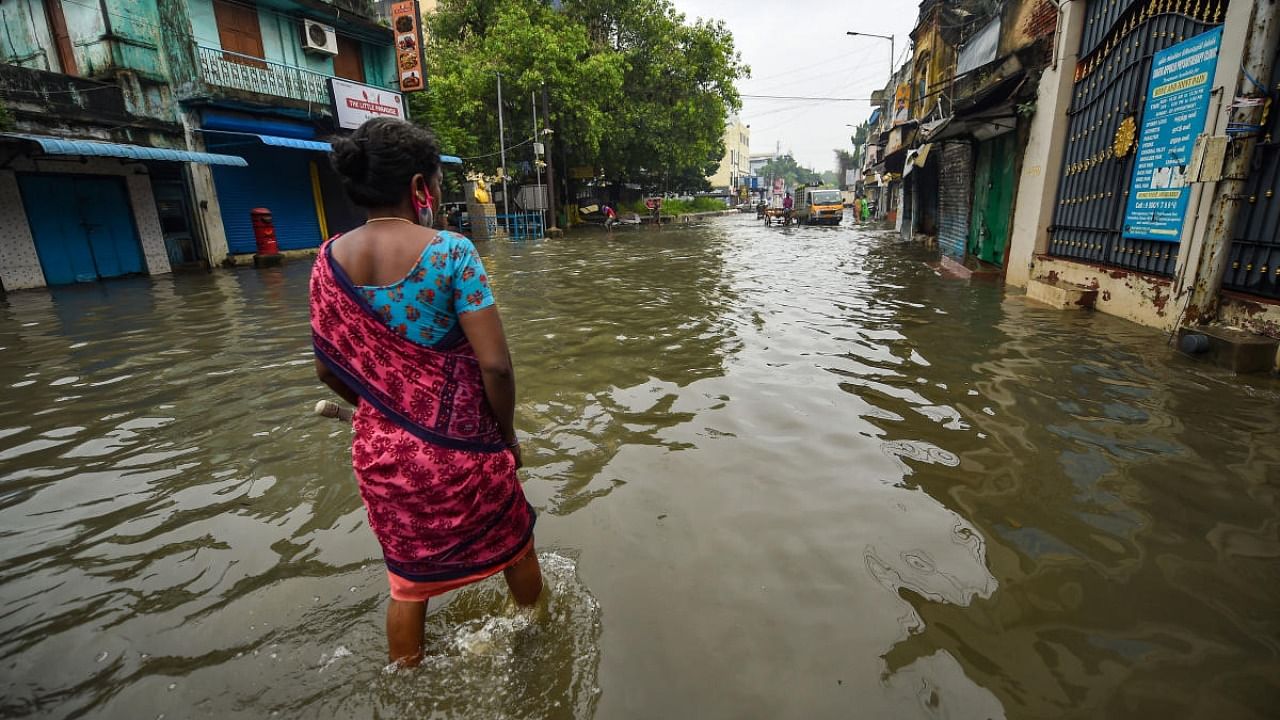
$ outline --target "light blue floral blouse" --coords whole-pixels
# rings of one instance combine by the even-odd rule
[[[448,231],[440,231],[433,242],[425,248],[417,263],[404,278],[392,284],[381,286],[362,285],[359,289],[371,306],[393,330],[414,341],[430,347],[439,344],[457,328],[459,315],[491,307],[494,302],[484,266],[472,242],[464,236]]]

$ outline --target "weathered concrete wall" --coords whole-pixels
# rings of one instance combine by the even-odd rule
[[[1006,4],[1002,19],[1002,29],[998,55],[1004,55],[1024,48],[1055,33],[1058,19],[1058,11],[1052,0],[1018,0]],[[1066,3],[1067,6],[1075,5],[1082,6],[1086,3]],[[1083,14],[1084,7],[1078,7],[1078,11]],[[1079,46],[1078,41],[1072,48]]]
[[[218,45],[218,38],[212,18],[212,5],[194,0],[158,0],[162,43],[166,68],[172,94],[181,100],[197,94],[201,87],[195,51],[195,43]],[[213,36],[209,39],[203,21],[198,27],[194,18],[197,12],[207,12],[209,16],[208,24],[214,27]]]
[[[188,164],[191,186],[194,218],[199,228],[204,247],[206,260],[213,265],[221,264],[230,254],[214,179],[210,166],[199,164]],[[199,127],[199,111],[192,109],[185,112],[183,116],[184,127],[189,145],[194,151],[209,152],[204,136],[194,129]]]
[[[300,20],[261,8],[259,8],[259,20],[266,59],[323,74],[332,76],[334,72],[333,58],[327,56],[308,53],[303,50],[301,40]]]
[[[1047,252],[1049,240],[1048,228],[1052,223],[1069,125],[1066,109],[1071,103],[1078,50],[1084,25],[1085,3],[1067,3],[1064,9],[1056,52],[1057,64],[1045,68],[1040,80],[1036,113],[1030,123],[1028,139],[1024,152],[1011,229],[1010,247],[1006,262],[1006,281],[1014,286],[1025,287],[1030,279],[1033,257]]]
[[[1030,277],[1049,283],[1064,282],[1099,291],[1095,309],[1148,326],[1170,332],[1176,325],[1176,313],[1172,302],[1171,283],[1169,279],[1139,273],[1118,268],[1100,266],[1043,255],[1035,257]]]
[[[1254,333],[1280,339],[1280,302],[1270,301],[1238,293],[1226,292],[1222,294],[1219,319],[1224,324],[1244,329]]]

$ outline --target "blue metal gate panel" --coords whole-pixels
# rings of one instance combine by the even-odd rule
[[[1133,118],[1136,127],[1141,127],[1148,79],[1154,54],[1220,24],[1229,0],[1180,5],[1158,0],[1088,0],[1086,23],[1093,23],[1083,36],[1069,118],[1069,133],[1049,246],[1050,255],[1081,259],[1168,277],[1176,267],[1179,246],[1174,243],[1132,239],[1121,237],[1126,201],[1135,161],[1134,151],[1119,159],[1112,152],[1117,129],[1126,118]]]
[[[47,284],[54,285],[88,281],[143,272],[144,268],[140,245],[123,179],[119,177],[22,174],[18,177],[26,212]]]
[[[278,244],[281,250],[316,248],[322,240],[313,194],[309,166],[310,159],[320,156],[310,152],[264,146],[255,139],[249,141],[238,141],[233,152],[249,161],[247,169],[211,167],[230,253],[255,253],[256,247],[249,213],[253,208],[264,207],[272,211]],[[211,146],[230,151],[231,147]]]

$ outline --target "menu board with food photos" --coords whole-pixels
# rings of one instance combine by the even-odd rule
[[[417,0],[400,0],[391,5],[391,23],[394,34],[394,45],[396,56],[396,71],[401,92],[412,92],[426,90],[426,79],[423,49],[422,18]]]

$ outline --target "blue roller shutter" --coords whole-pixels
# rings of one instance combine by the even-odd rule
[[[213,167],[212,171],[229,249],[232,254],[253,253],[256,249],[250,214],[251,209],[262,207],[272,210],[278,245],[281,250],[316,248],[322,240],[312,190],[309,162],[321,154],[261,145],[255,140],[248,142],[239,139],[231,146],[209,145],[213,153],[219,148],[245,158],[249,164],[247,168]]]

